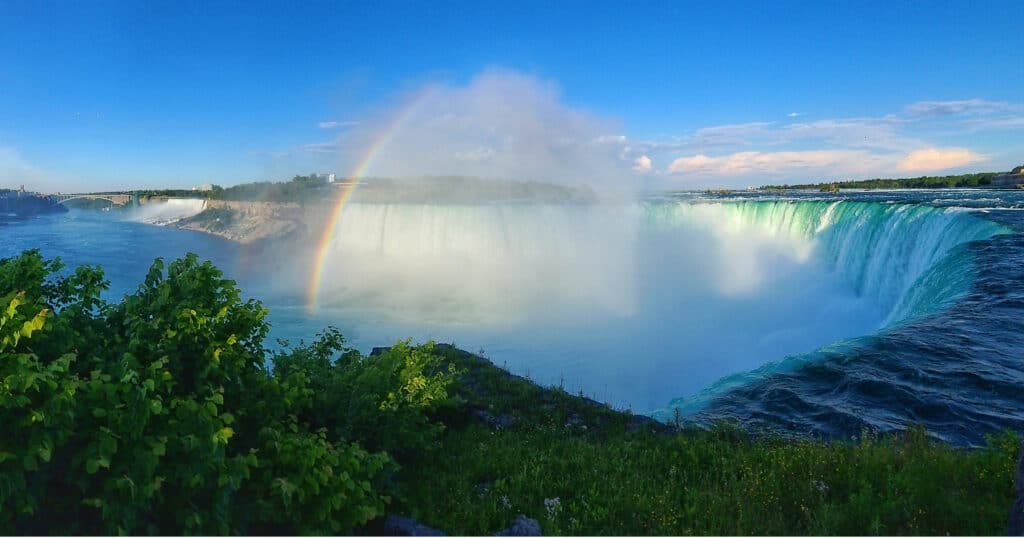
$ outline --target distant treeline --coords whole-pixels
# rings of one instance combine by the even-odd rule
[[[134,191],[142,198],[149,197],[162,197],[185,198],[206,198],[210,191],[202,191],[187,189],[143,189],[143,190]]]
[[[241,184],[225,188],[215,185],[212,190],[205,193],[210,199],[240,201],[260,201],[301,203],[318,200],[330,194],[330,186],[323,177],[297,175],[287,182],[258,182]]]
[[[257,182],[241,184],[225,188],[219,185],[212,185],[209,190],[173,189],[154,189],[137,191],[141,197],[204,198],[208,199],[240,201],[302,202],[318,198],[327,193],[329,186],[322,177],[312,176],[295,176],[288,182]]]
[[[885,179],[881,178],[853,181],[828,182],[809,184],[787,185],[766,185],[759,188],[763,189],[810,189],[829,190],[839,188],[876,189],[915,188],[923,189],[934,188],[952,188],[979,187],[989,185],[994,177],[998,176],[1000,172],[985,172],[979,173],[943,176],[924,176],[913,178]]]
[[[412,179],[362,178],[359,194],[361,201],[405,203],[452,203],[540,201],[551,203],[586,203],[596,199],[595,193],[587,186],[571,186],[537,182],[458,176],[431,176]],[[306,204],[332,199],[337,195],[337,184],[328,183],[324,176],[311,175],[294,177],[288,182],[255,182],[226,187],[215,185],[209,190],[202,191],[186,190],[162,190],[138,191],[141,196],[187,197],[234,201],[252,201]],[[338,184],[351,180],[339,179]]]

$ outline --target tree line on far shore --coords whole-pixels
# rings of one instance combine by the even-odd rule
[[[899,188],[910,189],[961,188],[982,187],[990,184],[993,178],[1001,174],[998,172],[984,172],[968,174],[940,176],[923,176],[912,178],[901,178],[891,179],[879,178],[863,180],[837,181],[791,185],[787,184],[761,186],[760,189],[805,189],[828,190],[840,188],[861,189],[895,189]]]

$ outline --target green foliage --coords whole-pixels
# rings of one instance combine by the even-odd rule
[[[540,521],[546,535],[889,535],[1002,534],[1011,500],[1012,474],[1019,441],[1013,435],[996,438],[984,449],[966,452],[927,440],[921,433],[852,443],[826,444],[818,441],[771,438],[754,440],[733,431],[691,432],[681,436],[617,435],[599,440],[574,433],[563,427],[491,432],[477,425],[446,438],[443,454],[429,469],[416,469],[408,479],[407,510],[425,523],[453,534],[488,535],[506,526],[520,512]]]
[[[312,343],[269,353],[262,347],[269,328],[260,302],[243,300],[237,286],[214,267],[191,255],[166,265],[157,259],[140,287],[115,304],[100,299],[108,284],[97,267],[65,271],[59,260],[45,261],[37,250],[0,261],[0,425],[0,534],[336,534],[360,531],[389,507],[453,534],[491,534],[522,513],[539,520],[546,534],[997,534],[1003,531],[1020,440],[1012,433],[992,437],[983,449],[961,450],[930,440],[922,430],[844,443],[753,436],[729,428],[671,433],[637,419],[558,389],[544,389],[450,346],[401,342],[368,358],[349,348],[336,328],[325,329]],[[507,418],[491,430],[473,416]]]
[[[208,192],[209,198],[225,200],[305,203],[313,201],[320,201],[327,197],[333,196],[334,192],[331,188],[322,178],[313,176],[296,176],[289,182],[260,182],[241,184]]]
[[[467,395],[471,405],[493,402],[493,411],[521,417],[512,428],[491,429],[475,420],[448,429],[430,466],[413,466],[403,480],[399,509],[429,526],[457,535],[487,535],[503,528],[520,513],[539,520],[545,535],[888,535],[1003,534],[1012,497],[1013,479],[1021,438],[1010,432],[991,437],[983,449],[958,449],[929,438],[922,429],[881,436],[863,435],[859,441],[826,441],[750,435],[730,427],[659,434],[630,432],[621,423],[627,416],[567,395],[559,389],[542,389],[477,360],[468,364],[454,352],[445,355],[469,372],[457,388],[484,396]]]
[[[273,359],[275,375],[285,378],[300,375],[310,380],[313,391],[311,422],[327,428],[343,438],[354,439],[374,450],[382,450],[403,459],[429,448],[443,429],[442,425],[432,419],[432,414],[444,405],[449,405],[448,390],[457,371],[451,364],[443,368],[433,342],[413,347],[408,340],[400,342],[378,354],[364,357],[346,347],[340,333],[334,328],[324,331],[311,346],[279,352]],[[330,359],[336,353],[342,353],[338,360]]]
[[[36,250],[0,262],[0,422],[7,429],[0,441],[0,533],[146,534],[159,533],[345,533],[382,514],[388,498],[378,490],[388,456],[368,453],[357,444],[334,440],[299,418],[310,414],[313,390],[304,375],[277,377],[265,367],[266,310],[256,301],[243,301],[236,286],[209,263],[200,263],[193,254],[166,267],[157,259],[140,288],[115,305],[99,299],[107,284],[98,268],[83,267],[64,277],[55,277],[60,261],[44,261]]]

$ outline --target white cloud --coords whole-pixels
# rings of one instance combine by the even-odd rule
[[[640,155],[634,162],[633,170],[640,173],[647,173],[651,172],[652,168],[652,162],[650,158],[646,155]]]
[[[860,118],[830,119],[807,122],[776,123],[760,122],[714,126],[700,129],[687,136],[668,141],[634,142],[631,146],[641,153],[693,153],[734,152],[743,148],[773,149],[789,146],[805,146],[793,149],[804,150],[809,144],[832,149],[851,149],[872,148],[887,151],[905,152],[928,146],[923,142],[900,132],[906,121],[893,117],[877,118]]]
[[[318,127],[322,129],[333,129],[347,127],[352,127],[357,125],[360,123],[357,121],[322,121],[318,123]]]
[[[505,70],[489,70],[463,84],[430,84],[342,131],[334,144],[311,144],[302,148],[309,153],[337,153],[342,167],[371,158],[371,175],[406,177],[450,174],[615,185],[628,175],[672,176],[709,180],[745,179],[758,175],[790,180],[895,176],[901,172],[950,168],[982,161],[984,156],[958,148],[935,149],[935,142],[926,139],[939,128],[955,125],[964,133],[989,128],[1015,129],[1022,126],[1020,105],[980,99],[949,101],[922,101],[906,106],[900,114],[804,121],[800,112],[789,112],[782,121],[761,121],[710,126],[656,140],[637,140],[626,136],[616,121],[564,103],[555,84],[527,74]],[[655,168],[654,162],[672,163],[666,168]],[[321,122],[326,129],[342,122]]]
[[[1005,129],[1024,128],[1024,116],[1007,116],[1005,117],[999,117],[977,118],[964,120],[963,124],[969,127],[973,130],[994,129]]]
[[[897,170],[904,172],[928,172],[948,169],[975,163],[987,160],[987,156],[981,155],[964,148],[930,148],[913,151],[897,163]]]
[[[324,142],[322,143],[313,143],[304,145],[300,147],[301,150],[306,152],[324,154],[336,153],[338,149],[336,142]]]
[[[965,114],[983,114],[1015,110],[1019,111],[1020,107],[1006,102],[998,102],[974,98],[976,99],[941,101],[920,101],[907,106],[905,110],[907,114],[915,116],[945,116]]]
[[[778,174],[798,171],[822,173],[830,176],[866,173],[884,168],[885,164],[893,162],[891,158],[861,150],[811,150],[801,151],[760,152],[756,151],[742,152],[713,157],[702,155],[676,158],[669,166],[668,172],[672,174],[685,174],[697,176],[731,176],[749,174]]]
[[[489,147],[480,147],[465,151],[456,151],[455,156],[456,160],[469,161],[484,161],[492,158],[495,154],[494,149]]]
[[[789,143],[801,141],[816,141],[833,146],[847,148],[873,148],[885,150],[902,151],[921,146],[921,142],[899,132],[903,122],[897,118],[887,117],[885,118],[860,118],[819,120],[814,122],[789,124],[778,130],[777,139],[779,143]]]
[[[602,135],[596,139],[596,143],[601,144],[622,144],[626,143],[627,138],[623,135]]]

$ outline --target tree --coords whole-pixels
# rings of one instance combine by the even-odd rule
[[[267,333],[266,310],[258,301],[242,301],[238,288],[212,265],[191,255],[167,265],[157,259],[140,287],[115,305],[99,299],[107,284],[99,267],[80,267],[70,276],[56,277],[60,261],[44,261],[37,250],[0,261],[0,422],[8,431],[0,439],[0,532],[7,534],[48,533],[72,534],[157,533],[344,533],[382,514],[387,500],[378,487],[389,459],[384,453],[368,453],[356,443],[332,439],[299,417],[310,416],[313,396],[307,372],[294,370],[278,377],[268,367],[262,343]]]

